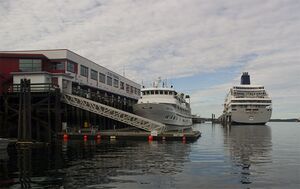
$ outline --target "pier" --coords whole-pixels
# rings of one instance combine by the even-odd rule
[[[140,86],[124,77],[102,67],[68,50],[47,50],[45,51],[34,51],[10,52],[0,53],[0,68],[11,71],[1,73],[0,86],[0,136],[4,137],[17,138],[18,142],[50,142],[54,139],[63,139],[66,134],[69,139],[76,139],[85,137],[90,139],[99,136],[103,138],[134,139],[147,138],[149,137],[155,140],[194,140],[201,136],[201,133],[192,131],[170,132],[166,132],[164,124],[138,116],[132,113],[132,107],[140,96]],[[6,62],[11,62],[15,64],[13,68]],[[85,130],[92,130],[93,132],[87,133],[81,132]],[[129,128],[135,130],[125,130]]]

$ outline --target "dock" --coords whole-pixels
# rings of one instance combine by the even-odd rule
[[[133,105],[137,103],[141,93],[141,86],[133,81],[93,62],[73,52],[66,49],[58,49],[56,50],[24,51],[6,51],[0,52],[0,63],[5,68],[6,72],[0,74],[0,136],[6,138],[15,138],[20,142],[24,143],[35,141],[40,142],[51,143],[52,139],[63,138],[67,135],[69,139],[80,139],[84,138],[91,139],[97,138],[138,139],[167,140],[197,140],[202,134],[198,131],[168,131],[165,124],[133,114]],[[77,132],[94,128],[96,132]]]
[[[108,140],[114,139],[112,140],[149,140],[164,141],[162,140],[169,141],[196,141],[200,136],[201,138],[201,132],[199,131],[192,131],[194,130],[181,132],[177,131],[167,131],[159,134],[157,133],[154,134],[150,132],[144,131],[115,131],[109,130],[107,131],[103,131],[95,133],[81,133],[75,132],[63,133],[65,132],[58,133],[58,139],[69,140],[97,140],[101,139]]]

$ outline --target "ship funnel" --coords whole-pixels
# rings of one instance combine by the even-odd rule
[[[241,85],[250,85],[250,75],[248,75],[248,72],[243,72],[242,76],[241,77]]]

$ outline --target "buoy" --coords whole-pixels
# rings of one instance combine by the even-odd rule
[[[153,140],[153,136],[151,134],[149,137],[148,135],[148,140],[151,141]]]
[[[182,138],[183,141],[186,141],[186,137],[184,135]]]
[[[96,137],[96,139],[101,139],[101,137],[99,133]]]
[[[66,134],[64,134],[63,137],[63,139],[66,139],[64,140],[68,139],[68,135]]]
[[[87,140],[88,139],[87,135],[84,135],[84,140]]]

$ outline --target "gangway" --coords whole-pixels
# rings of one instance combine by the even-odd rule
[[[164,124],[148,119],[117,109],[97,102],[81,97],[74,95],[63,93],[62,96],[62,101],[67,104],[73,106],[77,107],[90,112],[97,114],[101,116],[107,117],[115,120],[138,128],[144,130],[152,132],[153,131],[157,131],[157,133],[162,133],[165,129],[165,124]]]

